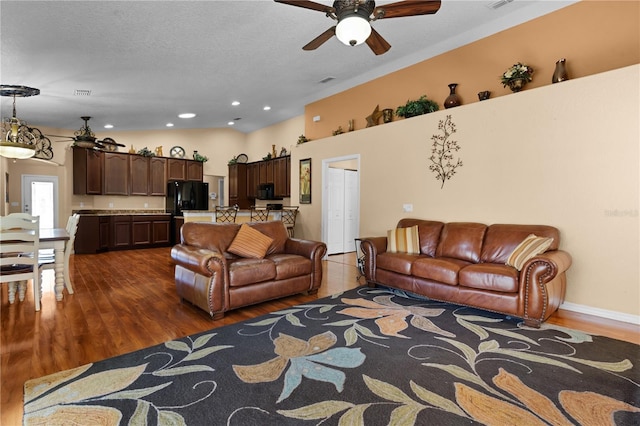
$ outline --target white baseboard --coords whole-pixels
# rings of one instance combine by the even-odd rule
[[[602,309],[568,302],[564,302],[559,308],[564,310],[576,312],[604,318],[628,323],[640,325],[640,316]]]

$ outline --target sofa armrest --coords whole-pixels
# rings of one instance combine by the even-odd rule
[[[572,258],[568,252],[561,250],[554,250],[539,255],[526,262],[520,273],[520,295],[524,301],[524,308],[523,317],[527,325],[537,326],[555,312],[564,300],[566,288],[566,271],[571,266]]]
[[[210,277],[216,272],[220,272],[227,261],[221,253],[193,246],[180,244],[173,247],[171,251],[171,258],[176,264],[204,276]]]
[[[322,260],[327,252],[327,248],[325,243],[316,241],[291,238],[288,238],[285,244],[285,252],[289,254],[294,254],[302,256],[311,260],[312,266],[312,270],[309,291],[314,292],[322,285]]]
[[[376,258],[378,254],[386,252],[387,246],[387,236],[383,237],[371,237],[361,238],[361,247],[364,258],[364,273],[366,281],[370,283],[375,282],[376,278]]]

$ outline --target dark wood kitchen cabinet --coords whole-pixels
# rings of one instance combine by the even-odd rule
[[[275,198],[290,197],[290,179],[291,169],[290,156],[280,157],[270,161],[273,161],[273,172],[274,194]]]
[[[98,195],[102,194],[103,186],[103,153],[100,151],[87,149],[78,147],[73,147],[73,193],[77,195]]]
[[[109,246],[109,242],[110,216],[86,215],[80,215],[74,243],[74,252],[77,254],[90,254],[108,250]]]
[[[103,177],[104,186],[103,195],[129,195],[129,179],[130,175],[129,170],[129,154],[109,152],[104,152],[103,155],[104,160]]]
[[[252,163],[248,163],[246,168],[247,172],[247,196],[250,200],[257,198],[257,192],[259,183],[259,162]]]
[[[166,196],[167,186],[167,159],[162,157],[150,157],[150,164],[148,190],[149,190],[148,195],[155,196]]]
[[[186,160],[186,170],[187,180],[192,181],[203,181],[203,162],[198,161],[194,161]]]
[[[169,158],[167,161],[167,179],[170,181],[182,181],[186,180],[186,160],[182,159]]]
[[[251,206],[249,200],[247,197],[247,164],[243,163],[236,164],[228,165],[229,181],[229,205],[238,205],[239,208],[243,209],[247,209]]]
[[[150,160],[149,157],[134,155],[129,155],[130,184],[130,195],[149,195]]]
[[[261,184],[270,183],[274,183],[274,178],[273,174],[274,168],[273,160],[267,160],[259,163],[259,183]]]
[[[118,249],[127,249],[132,246],[131,215],[115,215],[111,216],[110,227],[110,240],[109,249],[113,250]]]

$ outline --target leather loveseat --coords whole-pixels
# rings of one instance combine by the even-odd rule
[[[364,259],[364,274],[370,286],[380,285],[399,289],[436,300],[478,308],[525,319],[525,325],[537,327],[559,308],[565,297],[566,279],[565,271],[571,266],[571,256],[566,252],[558,249],[560,241],[559,231],[552,226],[505,224],[484,225],[480,223],[456,222],[449,223],[407,218],[399,221],[396,229],[417,227],[419,241],[418,254],[388,251],[388,238],[395,234],[388,233],[387,237],[364,238],[361,242]],[[546,251],[527,260],[522,259],[521,269],[505,264],[510,260],[515,249],[531,234],[553,239]]]
[[[233,309],[303,292],[313,294],[317,292],[322,282],[322,259],[326,252],[326,244],[319,242],[289,238],[286,228],[281,221],[247,223],[242,225],[260,233],[256,239],[254,235],[244,241],[250,244],[261,238],[271,239],[265,247],[266,253],[262,256],[247,257],[230,252],[237,241],[236,236],[240,234],[241,225],[233,223],[214,223],[186,222],[181,229],[181,242],[172,248],[171,257],[175,264],[175,281],[178,294],[182,300],[186,300],[209,313],[213,319],[223,318],[225,312]]]

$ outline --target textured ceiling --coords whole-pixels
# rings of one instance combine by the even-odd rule
[[[495,1],[464,1],[442,0],[441,9],[434,15],[388,19],[374,22],[373,26],[393,47],[381,56],[374,55],[366,45],[347,47],[334,38],[314,51],[306,52],[300,48],[335,23],[323,13],[276,3],[270,0],[236,1],[4,1],[0,2],[1,83],[31,86],[42,90],[39,96],[17,100],[17,117],[35,125],[77,130],[83,124],[79,116],[92,115],[91,127],[99,132],[106,123],[114,124],[114,130],[139,130],[164,129],[167,122],[175,122],[175,128],[229,127],[226,122],[238,118],[234,128],[242,132],[250,132],[302,114],[306,104],[571,4],[576,1],[534,1],[516,0],[495,10],[488,6]],[[11,98],[3,97],[2,117],[11,116]],[[180,112],[194,112],[198,117],[187,120],[176,118]],[[92,91],[90,96],[74,96],[76,89]],[[335,77],[329,83],[319,83],[327,77]],[[242,103],[238,106],[230,106],[235,99]],[[270,111],[262,110],[265,105],[272,106]],[[391,2],[379,0],[378,6]],[[317,1],[330,6],[331,1]]]

